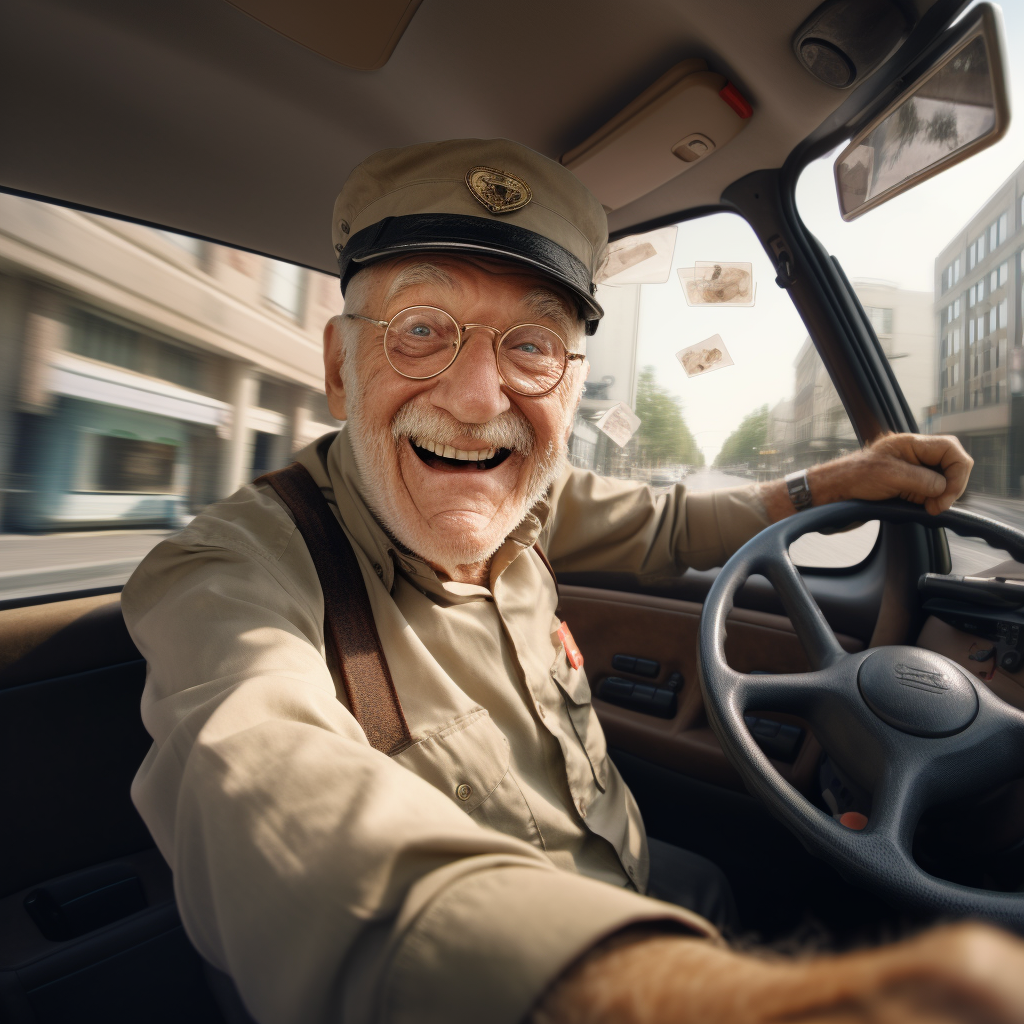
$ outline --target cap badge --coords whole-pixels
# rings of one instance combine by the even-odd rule
[[[512,212],[526,206],[532,200],[532,191],[526,183],[517,177],[499,170],[487,167],[474,167],[467,172],[466,183],[470,191],[479,202],[493,214],[502,214]]]

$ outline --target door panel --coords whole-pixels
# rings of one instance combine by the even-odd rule
[[[131,641],[121,617],[118,594],[0,611],[0,802],[7,831],[16,841],[0,844],[0,896],[71,871],[153,846],[148,832],[131,803],[128,787],[151,742],[140,721],[139,702],[145,677],[145,663]]]
[[[736,789],[744,788],[706,721],[697,675],[698,634],[701,604],[650,595],[562,585],[560,612],[569,624],[584,657],[593,693],[598,696],[605,678],[617,677],[650,685],[665,684],[673,673],[681,673],[683,682],[677,697],[678,708],[672,718],[663,718],[622,707],[595,696],[595,704],[610,746],[686,775]],[[811,668],[788,618],[761,611],[737,608],[730,614],[726,652],[731,666],[743,672],[802,672]],[[792,762],[772,759],[781,774],[799,788],[809,790],[822,751],[803,723],[787,715],[767,714],[768,720],[797,726],[805,731]],[[616,655],[638,657],[657,663],[657,674],[638,674],[612,664]],[[865,646],[860,639],[840,634],[839,641],[847,651],[859,651]]]
[[[139,710],[146,665],[124,626],[118,593],[0,610],[0,807],[5,835],[0,847],[0,1021],[48,1024],[72,1020],[124,1024],[140,1021],[218,1024],[223,1020],[206,983],[202,962],[184,934],[174,900],[171,874],[130,799],[130,784],[150,744]]]
[[[895,565],[905,563],[915,586],[918,575],[928,563],[919,559],[911,562],[910,555],[918,556],[922,531],[897,533],[891,524],[882,524],[881,539],[870,557],[856,569],[839,571],[819,570],[803,571],[805,583],[829,624],[837,634],[844,634],[868,643],[878,625],[879,611]],[[626,593],[641,594],[699,604],[704,601],[720,570],[700,571],[689,569],[681,575],[650,581],[623,572],[587,572],[559,573],[559,585]],[[775,590],[765,577],[754,574],[741,586],[735,597],[735,607],[784,616],[784,608]]]

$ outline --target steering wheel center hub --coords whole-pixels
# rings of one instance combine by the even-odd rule
[[[978,697],[972,682],[960,668],[941,655],[907,646],[892,646],[876,650],[861,664],[858,675],[859,688],[866,703],[877,716],[893,727],[909,734],[925,737],[944,737],[960,732],[974,720],[978,710]]]

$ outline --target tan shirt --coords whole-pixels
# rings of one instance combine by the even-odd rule
[[[202,955],[233,976],[247,1005],[260,1022],[518,1022],[554,977],[600,938],[636,921],[671,921],[705,935],[715,931],[697,915],[646,898],[647,852],[640,812],[607,753],[584,671],[572,668],[557,637],[556,590],[532,544],[539,541],[558,571],[608,569],[654,576],[716,565],[767,523],[751,488],[689,495],[682,486],[655,499],[649,488],[567,468],[549,496],[509,538],[493,559],[489,588],[441,581],[426,563],[397,549],[368,511],[345,430],[304,449],[298,456],[331,501],[356,552],[385,654],[415,742],[392,759],[371,748],[335,688],[324,654],[322,594],[310,556],[288,513],[268,486],[245,486],[152,550],[125,587],[121,604],[132,635],[149,664],[142,716],[155,741],[132,787],[134,801],[174,872],[177,899],[187,931]]]

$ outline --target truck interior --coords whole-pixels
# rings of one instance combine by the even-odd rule
[[[571,167],[607,207],[612,241],[625,244],[713,216],[742,220],[767,262],[759,284],[792,304],[828,374],[858,442],[920,426],[844,269],[800,218],[795,191],[805,166],[868,132],[969,39],[983,39],[992,73],[993,118],[984,144],[996,144],[1009,123],[997,9],[955,0],[786,0],[776,3],[540,3],[484,8],[455,0],[320,3],[316,0],[185,0],[139,4],[121,0],[8,0],[1,14],[0,193],[127,221],[336,274],[329,224],[333,200],[350,169],[378,149],[457,137],[511,138]],[[1012,738],[1024,717],[1024,666],[1014,653],[1022,603],[1011,591],[1024,570],[1024,533],[976,514],[942,521],[992,544],[991,566],[972,584],[954,576],[944,530],[897,507],[851,565],[802,568],[789,588],[755,562],[731,569],[728,594],[717,568],[653,582],[606,571],[560,577],[562,612],[581,647],[612,757],[636,796],[650,834],[708,856],[724,869],[735,891],[747,940],[843,949],[951,917],[980,914],[1024,932],[1024,766],[1008,755],[1000,772],[972,776],[974,749],[961,751],[974,785],[933,792],[913,806],[903,843],[934,889],[906,898],[854,850],[801,827],[816,814],[839,834],[838,818],[851,810],[869,820],[886,772],[857,764],[871,738],[812,708],[728,705],[726,666],[750,681],[821,672],[826,634],[836,659],[865,658],[877,648],[924,650],[961,666],[983,693],[981,717],[998,714]],[[230,1022],[232,1010],[186,937],[176,910],[171,874],[130,801],[130,783],[150,744],[138,711],[147,668],[122,622],[116,585],[0,600],[0,1017],[9,1022]],[[980,646],[999,651],[981,679],[971,655]],[[811,524],[812,531],[846,529],[857,517]]]

